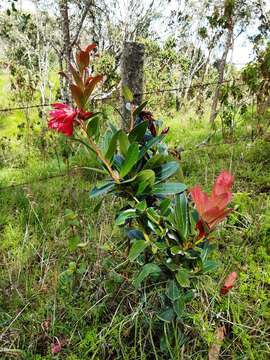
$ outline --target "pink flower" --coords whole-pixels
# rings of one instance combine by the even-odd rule
[[[210,232],[214,229],[217,224],[224,220],[227,215],[232,211],[232,209],[226,208],[230,201],[231,201],[232,195],[231,189],[234,181],[233,176],[229,173],[223,170],[216,180],[212,190],[210,198],[207,193],[202,192],[201,188],[198,184],[192,189],[190,191],[193,200],[196,206],[196,208],[200,216],[200,219],[196,226],[199,231],[199,235],[198,238],[202,238],[206,235],[205,226]]]
[[[85,112],[81,110],[75,109],[70,106],[66,104],[56,103],[52,105],[54,109],[49,112],[50,118],[48,123],[48,127],[52,129],[62,133],[67,136],[72,136],[73,134],[74,125],[78,125],[77,119],[84,120],[88,119],[92,116],[92,112]]]
[[[233,287],[235,282],[237,279],[237,273],[235,272],[233,272],[229,274],[225,280],[224,284],[220,290],[220,294],[222,295],[226,295]]]

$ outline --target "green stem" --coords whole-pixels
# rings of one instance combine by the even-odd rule
[[[107,169],[111,177],[115,182],[119,184],[120,183],[120,179],[118,173],[113,170],[110,164],[106,158],[103,155],[101,151],[97,145],[89,135],[88,135],[86,126],[85,125],[81,120],[80,122],[82,128],[86,135],[90,145],[92,149],[93,149],[97,156],[102,162]]]

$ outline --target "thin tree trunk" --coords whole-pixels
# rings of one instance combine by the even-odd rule
[[[76,33],[73,38],[71,44],[71,48],[77,43],[86,18],[86,17],[90,11],[90,9],[94,7],[95,3],[95,0],[89,0],[87,1],[86,1],[84,10],[81,16],[81,17],[80,21],[76,27]],[[95,18],[94,11],[91,11],[91,16],[94,22]]]
[[[64,99],[65,97],[65,81],[62,75],[61,77],[60,75],[59,80],[59,85],[60,95],[60,99]],[[59,72],[62,74],[64,72],[63,65],[63,55],[59,53],[58,52],[58,56]]]
[[[62,23],[62,28],[63,48],[63,52],[65,61],[65,70],[67,74],[68,78],[69,78],[69,71],[71,59],[71,49],[70,28],[69,23],[68,4],[68,0],[59,0],[59,7]],[[70,102],[69,89],[69,79],[66,78],[64,79],[64,83],[63,92],[64,100],[68,103]]]
[[[220,89],[224,79],[224,74],[227,57],[229,51],[231,47],[233,38],[233,26],[232,15],[228,20],[228,28],[226,40],[225,42],[223,54],[219,65],[219,73],[218,80],[214,94],[214,95],[211,108],[210,121],[211,126],[214,128],[215,124],[215,120],[217,115],[217,108],[220,91]]]

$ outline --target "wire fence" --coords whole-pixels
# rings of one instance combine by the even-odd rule
[[[8,190],[10,189],[27,187],[28,186],[37,184],[41,182],[46,182],[57,178],[61,178],[69,176],[77,175],[83,170],[88,169],[84,167],[80,167],[76,166],[77,167],[72,167],[68,169],[64,172],[61,172],[57,174],[51,174],[45,177],[41,177],[36,179],[32,181],[25,182],[14,184],[9,185],[2,187],[0,187],[0,191]]]
[[[135,93],[134,96],[152,95],[165,93],[168,92],[176,92],[181,91],[186,89],[201,88],[217,84],[216,80],[215,82],[209,82],[194,84],[189,86],[169,88],[162,89],[158,89],[151,91],[147,91],[139,93]],[[25,105],[19,105],[15,107],[0,108],[0,112],[6,112],[31,109],[37,108],[48,107],[52,106],[55,102],[53,103],[37,104],[29,105],[23,106]],[[90,102],[96,102],[110,100],[119,100],[123,98],[122,95],[112,95],[106,96],[106,94],[100,94],[95,96],[90,99]],[[224,79],[223,84],[234,82],[242,81],[241,77],[235,79],[225,80]],[[239,86],[245,86],[246,84],[242,82],[237,84]]]
[[[24,182],[1,187],[0,185],[0,191],[8,190],[15,188],[21,188],[32,185],[42,182],[46,182],[56,178],[60,178],[62,177],[69,176],[72,174],[77,174],[82,168],[75,167],[77,168],[72,168],[68,171],[55,174],[51,174],[45,177],[42,177],[29,182]],[[146,91],[141,93],[137,93],[133,95],[151,95],[162,94],[168,92],[177,92],[186,89],[201,88],[218,84],[215,80],[215,82],[209,82],[194,84],[189,86],[170,88],[157,89],[153,91]],[[238,144],[243,141],[239,140],[236,142],[226,142],[212,143],[204,142],[189,148],[185,148],[180,151],[184,153],[200,151],[202,148],[209,147],[215,147],[223,145],[228,145],[230,146]],[[52,106],[55,103],[47,103],[45,104],[34,104],[25,106],[21,105],[13,107],[9,107],[0,109],[0,113],[7,112],[22,110],[32,109]],[[111,100],[118,100],[123,99],[122,94],[112,95],[106,96],[106,94],[98,94],[89,101],[93,102]],[[237,86],[246,86],[246,84],[242,82],[241,78],[225,80],[224,79],[223,84],[237,82]],[[250,142],[250,140],[242,142]]]
[[[21,188],[37,184],[41,182],[45,182],[58,178],[60,178],[73,175],[79,175],[81,171],[86,169],[88,168],[82,167],[73,167],[71,168],[65,172],[60,173],[56,174],[52,174],[46,177],[42,177],[34,180],[30,182],[26,182],[8,185],[9,186],[0,187],[0,191],[3,191],[12,189],[17,188]],[[249,141],[245,140],[237,140],[239,141],[231,142],[225,142],[205,144],[200,144],[194,147],[190,147],[179,151],[182,153],[201,151],[203,147],[204,148],[222,146],[226,145],[227,146],[232,146],[237,145],[241,143],[250,143],[250,139]],[[93,172],[93,170],[89,169],[88,170]]]

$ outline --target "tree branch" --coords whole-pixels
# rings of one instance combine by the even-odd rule
[[[86,2],[85,8],[80,21],[78,25],[77,31],[72,42],[71,43],[71,48],[77,43],[80,33],[84,23],[86,17],[91,6],[93,6],[93,0],[90,0]]]

